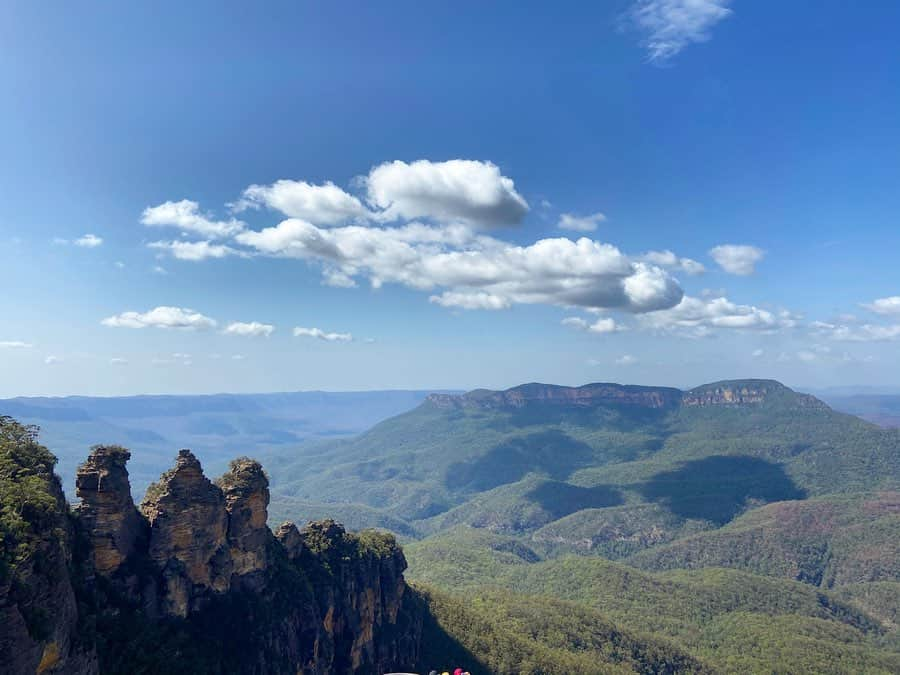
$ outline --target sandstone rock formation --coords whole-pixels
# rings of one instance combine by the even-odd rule
[[[71,513],[53,470],[54,457],[31,439],[25,427],[11,426],[26,462],[14,474],[27,480],[30,498],[41,510],[19,530],[29,554],[17,561],[13,576],[0,566],[0,673],[88,675],[125,672],[222,673],[325,675],[374,674],[412,668],[417,661],[425,611],[402,579],[406,561],[393,536],[377,532],[349,533],[333,520],[309,524],[301,530],[286,522],[274,536],[267,526],[268,480],[258,461],[238,458],[215,484],[206,478],[196,457],[187,449],[179,453],[174,467],[149,489],[139,511],[131,498],[127,467],[130,451],[116,446],[96,446],[77,472],[77,494],[81,502]],[[6,478],[11,490],[17,487],[14,478]]]
[[[98,446],[78,469],[76,477],[76,494],[81,500],[78,511],[85,528],[90,533],[93,568],[100,574],[109,575],[117,571],[133,552],[139,540],[145,537],[146,525],[137,510],[132,499],[126,463],[130,457],[130,451],[117,446]]]
[[[261,465],[257,462],[248,458],[240,458],[231,462],[230,470],[216,482],[224,494],[228,519],[227,538],[232,565],[232,574],[239,577],[245,577],[265,570],[268,562],[267,554],[268,543],[272,536],[267,526],[269,495],[269,483]]]
[[[269,497],[268,480],[259,462],[244,457],[232,462],[229,471],[214,483],[205,478],[199,460],[187,449],[179,453],[174,467],[149,488],[138,512],[131,500],[126,463],[130,455],[122,448],[97,447],[79,471],[80,523],[91,546],[87,562],[100,618],[106,615],[105,603],[115,602],[111,631],[124,615],[132,622],[164,619],[176,635],[192,635],[193,647],[222,672],[329,674],[334,673],[376,673],[415,663],[422,623],[417,606],[409,600],[403,574],[407,561],[391,535],[373,532],[353,535],[332,520],[309,524],[300,531],[293,523],[284,523],[274,535],[266,525]],[[109,638],[110,644],[126,643],[108,658],[118,669],[130,663],[128,636]]]
[[[280,525],[277,531],[275,532],[275,536],[280,543],[291,560],[299,559],[307,549],[302,539],[299,530],[293,522],[287,521]]]
[[[190,612],[196,599],[209,590],[221,593],[228,590],[233,566],[226,539],[228,520],[223,492],[203,475],[200,463],[189,450],[180,450],[174,469],[165,473],[158,482],[150,486],[141,505],[141,511],[150,525],[149,557],[161,570],[165,583],[162,606],[164,613],[184,617]]]
[[[749,380],[741,382],[728,382],[708,384],[691,390],[684,393],[682,404],[688,407],[731,406],[750,406],[763,404],[775,397],[790,397],[792,403],[799,407],[827,409],[827,405],[813,396],[794,392],[778,382],[770,380]]]

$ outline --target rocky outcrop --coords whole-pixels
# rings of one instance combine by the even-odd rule
[[[392,535],[370,532],[361,538],[347,533],[343,527],[332,520],[309,523],[299,534],[304,548],[326,563],[337,583],[325,588],[319,603],[328,608],[323,618],[323,627],[336,649],[332,666],[336,672],[355,672],[375,666],[376,673],[391,663],[412,663],[411,655],[416,652],[416,641],[421,627],[410,624],[407,616],[405,625],[401,615],[407,588],[402,574],[408,563]],[[396,632],[398,640],[380,640],[376,637],[386,632]]]
[[[85,581],[83,607],[91,606],[91,622],[103,636],[98,668],[112,672],[127,672],[136,662],[164,672],[173,658],[179,658],[184,672],[298,673],[305,675],[340,673],[380,673],[416,664],[423,621],[420,606],[411,599],[403,575],[407,563],[393,536],[376,532],[350,533],[332,520],[309,524],[301,530],[286,522],[273,534],[266,525],[269,496],[268,479],[259,462],[243,457],[232,462],[228,471],[214,483],[204,476],[199,460],[188,450],[180,451],[173,468],[148,489],[139,511],[131,499],[126,465],[130,452],[118,447],[96,447],[78,472],[77,524],[86,547],[79,574]],[[0,666],[14,664],[10,672],[32,672],[43,657],[48,664],[60,654],[74,654],[73,641],[62,634],[47,642],[35,643],[30,652],[8,648],[20,661],[0,658]],[[78,610],[71,587],[56,600],[66,625],[78,623]],[[15,626],[14,615],[0,603],[0,616]],[[67,668],[58,672],[92,673],[89,667]],[[57,576],[68,581],[65,558]],[[140,641],[144,634],[150,642],[152,655]]]
[[[195,607],[196,600],[205,596],[207,591],[222,593],[228,590],[233,566],[226,537],[228,521],[224,496],[221,490],[203,475],[200,463],[189,450],[180,450],[174,469],[163,475],[160,481],[150,486],[141,505],[141,511],[150,525],[149,557],[161,571],[165,583],[162,596],[162,610],[166,614],[184,617]]]
[[[827,405],[813,396],[796,393],[775,380],[743,380],[720,382],[701,386],[685,392],[682,398],[682,405],[686,407],[733,406],[758,406],[774,400],[779,400],[797,407],[827,409]]]
[[[272,536],[267,526],[269,496],[269,482],[259,462],[245,457],[232,461],[229,471],[216,482],[224,494],[228,517],[227,538],[232,567],[232,574],[238,577],[249,577],[265,570],[268,563],[267,557],[268,543]]]
[[[297,527],[293,522],[288,521],[281,524],[275,534],[276,538],[282,546],[286,553],[289,559],[294,560],[301,558],[307,550],[299,531]]]
[[[588,407],[604,404],[617,404],[658,409],[678,406],[683,392],[669,388],[630,386],[614,384],[600,383],[574,387],[539,384],[527,384],[503,391],[476,390],[462,395],[430,394],[425,401],[438,408],[472,408],[477,409],[522,408],[530,404],[543,404]]]
[[[76,495],[82,502],[77,508],[81,521],[90,537],[90,547],[93,568],[100,574],[110,575],[116,572],[133,552],[140,541],[146,538],[146,524],[138,512],[132,499],[126,463],[131,456],[129,450],[116,446],[97,446],[78,470],[76,476]]]

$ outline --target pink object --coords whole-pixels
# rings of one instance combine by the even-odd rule
[[[463,670],[460,668],[458,668],[454,670],[454,675],[463,675]]]

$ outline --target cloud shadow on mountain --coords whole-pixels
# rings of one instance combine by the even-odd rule
[[[688,462],[675,470],[659,473],[639,488],[645,499],[662,504],[670,509],[672,513],[685,518],[709,520],[719,525],[724,525],[742,512],[749,503],[804,499],[807,493],[797,486],[780,465],[759,458],[747,456],[713,456]]]

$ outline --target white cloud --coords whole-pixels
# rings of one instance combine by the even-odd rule
[[[296,337],[310,337],[331,342],[348,342],[353,340],[351,333],[326,332],[318,328],[313,328],[295,327],[292,334]]]
[[[733,12],[728,8],[729,0],[637,0],[631,11],[632,17],[638,27],[645,35],[641,45],[648,51],[648,59],[651,63],[664,64],[692,43],[700,43],[709,39],[710,29]]]
[[[581,330],[585,330],[589,327],[589,322],[583,318],[579,317],[565,317],[561,322],[562,325],[574,328]]]
[[[302,219],[317,225],[332,225],[356,219],[367,218],[371,215],[358,198],[346,192],[330,181],[318,186],[304,181],[286,180],[279,180],[270,185],[252,185],[245,190],[240,201],[235,206],[236,211],[263,206],[279,211],[289,217]]]
[[[476,226],[494,226],[517,224],[529,210],[527,202],[515,189],[513,180],[502,175],[498,167],[490,162],[456,159],[443,162],[420,160],[409,163],[399,161],[387,162],[373,168],[364,180],[371,206],[383,210],[379,217],[385,220],[427,218],[442,222],[463,222]]]
[[[475,309],[486,310],[498,310],[510,308],[511,302],[506,298],[482,291],[466,292],[452,292],[448,291],[438,295],[434,295],[430,296],[429,301],[444,307],[453,307],[471,310]]]
[[[231,360],[240,361],[245,360],[245,356],[241,354],[235,354],[231,355]]]
[[[120,261],[116,261],[115,263],[114,261],[114,266],[119,269],[123,269],[126,267],[124,263]]]
[[[48,355],[43,362],[47,365],[53,365],[61,363],[63,361],[59,357],[52,355]]]
[[[275,326],[254,321],[252,322],[232,322],[222,331],[226,334],[242,336],[263,336],[268,337],[275,331]]]
[[[564,238],[544,239],[527,246],[517,246],[486,236],[477,236],[465,227],[432,227],[416,224],[393,228],[352,226],[324,229],[299,219],[290,219],[260,231],[246,231],[236,237],[237,241],[263,254],[314,260],[340,270],[348,278],[364,274],[376,289],[385,283],[396,283],[420,290],[443,288],[455,295],[437,296],[435,302],[457,306],[474,306],[480,303],[490,308],[515,304],[549,304],[599,309],[616,308],[634,312],[644,312],[674,306],[684,294],[677,282],[661,268],[642,262],[632,261],[614,246],[584,238],[574,241]]]
[[[128,360],[124,358],[116,357],[110,359],[110,365],[116,365],[120,366],[128,364]]]
[[[592,333],[601,334],[611,333],[625,330],[611,318],[600,318],[588,327],[588,331]]]
[[[34,346],[30,343],[19,341],[14,340],[12,341],[0,341],[0,349],[29,349]]]
[[[99,247],[103,242],[102,238],[91,233],[88,233],[77,239],[73,242],[76,246],[88,248],[92,248]]]
[[[688,337],[704,337],[712,333],[714,329],[754,330],[772,332],[795,325],[795,321],[789,313],[784,312],[777,314],[749,305],[738,305],[723,297],[711,299],[703,299],[685,296],[678,305],[670,309],[643,315],[640,320],[649,328],[675,332]]]
[[[177,202],[167,201],[157,206],[145,208],[141,217],[141,223],[148,226],[172,227],[210,237],[224,237],[231,236],[244,229],[244,223],[235,219],[231,219],[227,221],[217,221],[207,214],[202,213],[197,202],[185,199]]]
[[[113,327],[142,328],[149,327],[187,329],[208,329],[216,326],[216,321],[190,309],[167,306],[160,306],[144,313],[129,311],[101,320],[102,325]]]
[[[752,356],[755,358],[760,358],[765,355],[765,351],[762,349],[757,349],[752,352]]]
[[[709,251],[710,255],[721,268],[728,273],[741,276],[747,276],[755,273],[755,265],[765,257],[765,251],[755,246],[726,244],[715,247]]]
[[[854,325],[840,324],[816,321],[811,324],[813,330],[816,334],[836,341],[853,342],[868,342],[891,341],[900,339],[900,325],[886,325],[868,324]]]
[[[213,258],[220,258],[240,253],[234,249],[228,246],[205,241],[188,242],[175,240],[176,241],[157,241],[147,244],[148,248],[167,251],[175,258],[188,261],[198,261]]]
[[[634,365],[638,362],[637,358],[631,355],[626,354],[620,357],[615,360],[615,364],[621,366],[629,366]]]
[[[598,225],[606,220],[606,216],[602,213],[597,213],[586,216],[578,216],[568,213],[563,213],[558,222],[557,227],[561,229],[583,232],[591,232],[597,229]]]
[[[55,237],[51,240],[52,245],[65,246],[71,244],[85,248],[96,248],[103,244],[103,239],[100,237],[91,233],[88,233],[74,240],[69,240],[65,238]]]
[[[157,265],[152,268],[152,271],[156,274],[163,276],[164,276],[168,274],[167,270],[161,266]]]
[[[801,361],[808,363],[817,360],[817,354],[811,351],[807,350],[802,350],[797,352],[797,358]]]
[[[599,318],[592,323],[580,317],[568,317],[563,319],[561,323],[566,326],[596,334],[606,334],[618,332],[625,330],[625,328],[619,324],[613,319],[608,317]]]
[[[669,250],[651,251],[641,256],[641,259],[647,262],[662,267],[682,271],[692,276],[701,274],[705,272],[705,267],[699,262],[689,258],[681,258]]]
[[[900,296],[892,296],[874,300],[872,303],[863,304],[862,306],[872,312],[883,315],[896,315],[900,314]]]
[[[341,270],[330,267],[326,267],[322,272],[322,283],[327,286],[338,288],[354,288],[358,285],[353,278]]]

